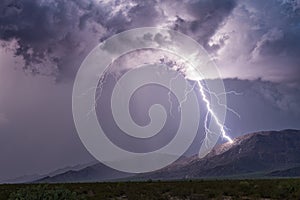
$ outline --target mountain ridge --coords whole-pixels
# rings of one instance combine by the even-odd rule
[[[143,178],[160,179],[158,178],[167,179],[198,178],[221,177],[225,177],[232,176],[255,173],[266,173],[266,177],[269,172],[281,169],[300,166],[300,131],[296,130],[288,129],[287,130],[277,131],[262,131],[241,136],[235,139],[233,143],[225,143],[214,148],[208,155],[201,159],[196,158],[190,163],[179,170],[167,168],[159,171],[141,175]]]
[[[103,181],[126,180],[146,180],[151,179],[155,180],[186,179],[197,179],[208,178],[253,177],[257,178],[262,177],[289,177],[289,171],[291,176],[297,175],[300,164],[300,130],[287,129],[279,131],[263,131],[246,134],[234,139],[233,143],[226,143],[216,146],[211,152],[201,159],[196,155],[189,157],[182,157],[172,164],[162,169],[153,172],[135,175],[117,171],[106,166],[100,163],[93,165],[77,171],[72,170],[50,177],[44,177],[36,182],[92,182]]]

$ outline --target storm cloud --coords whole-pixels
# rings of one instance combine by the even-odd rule
[[[27,0],[5,0],[0,2],[0,37],[3,46],[13,51],[15,55],[21,57],[24,61],[23,70],[31,74],[51,76],[57,78],[63,78],[69,74],[74,75],[78,67],[91,48],[98,44],[99,42],[116,33],[133,28],[148,26],[168,27],[185,33],[193,37],[203,45],[209,47],[207,44],[209,39],[215,32],[219,26],[230,13],[235,6],[235,1],[231,0],[219,1],[215,0],[211,1],[173,1],[169,0],[165,1],[142,1],[136,0],[130,1],[118,0],[105,2],[101,1],[97,2],[92,0],[87,1],[77,0],[67,1],[53,0],[49,1]]]
[[[79,23],[82,18],[81,14],[89,10],[89,4],[80,3],[76,1],[47,1],[27,0],[23,1],[17,0],[6,0],[0,2],[0,8],[1,12],[0,19],[0,38],[4,41],[2,44],[8,47],[14,52],[15,56],[20,56],[24,61],[23,69],[30,73],[57,77],[61,75],[60,73],[66,71],[65,66],[74,64],[73,60],[85,50],[91,40],[93,33],[97,32],[96,28],[92,26],[88,27],[94,31],[80,31]]]
[[[13,51],[16,56],[20,57],[24,60],[23,69],[30,74],[38,74],[51,76],[57,79],[62,79],[69,76],[73,77],[82,61],[89,51],[101,41],[117,33],[133,28],[148,26],[164,27],[177,30],[190,36],[199,42],[213,55],[220,67],[224,77],[237,77],[245,79],[263,78],[264,80],[298,82],[298,76],[300,72],[298,51],[300,53],[300,10],[299,2],[292,0],[264,1],[206,0],[188,0],[182,1],[160,0],[146,1],[134,0],[130,1],[126,0],[102,1],[91,0],[87,1],[78,0],[66,1],[51,0],[47,1],[29,0],[5,0],[0,2],[0,37],[3,46]]]

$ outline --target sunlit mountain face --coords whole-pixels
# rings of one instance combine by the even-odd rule
[[[228,108],[225,120],[226,132],[232,139],[250,132],[266,130],[300,129],[300,56],[300,3],[295,0],[225,0],[221,1],[215,0],[158,0],[152,1],[130,0],[73,0],[69,1],[51,0],[2,0],[0,4],[0,174],[0,180],[8,179],[33,174],[46,174],[60,168],[94,162],[95,158],[88,152],[78,136],[73,120],[72,107],[72,93],[75,77],[82,62],[93,48],[101,42],[123,31],[144,27],[157,27],[177,31],[190,37],[202,46],[218,67],[220,77],[210,77],[207,81],[212,83],[221,77],[225,88]],[[118,77],[140,64],[155,63],[168,65],[172,70],[179,71],[186,64],[175,56],[159,50],[148,50],[132,51],[114,62],[109,79],[105,84],[104,96],[98,103],[98,121],[108,130],[114,130],[110,139],[120,146],[134,152],[153,151],[160,148],[171,140],[180,120],[178,116],[170,116],[165,128],[166,135],[161,134],[149,142],[129,141],[130,137],[119,137],[118,129],[109,113],[109,95]],[[148,109],[152,104],[162,104],[168,112],[170,108],[168,92],[166,88],[148,85],[142,88],[132,98],[130,112],[136,124],[145,125],[149,122]],[[197,154],[205,136],[205,128],[202,123],[205,118],[205,105],[200,100],[199,107],[202,116],[197,136],[184,155],[189,156]],[[192,82],[197,80],[192,72],[181,71]],[[174,113],[178,112],[177,106],[181,103],[172,98]],[[228,141],[220,137],[218,145]],[[201,97],[198,87],[197,96]]]

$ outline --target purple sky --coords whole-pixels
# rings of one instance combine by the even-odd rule
[[[300,6],[299,0],[191,0],[178,1],[174,0],[139,1],[117,0],[113,1],[73,0],[69,1],[53,0],[2,0],[0,4],[0,161],[0,180],[20,176],[25,174],[44,173],[66,166],[93,161],[93,157],[87,152],[77,136],[72,116],[71,102],[74,77],[81,63],[89,51],[101,41],[116,33],[136,27],[150,26],[170,28],[186,34],[198,41],[211,55],[219,66],[227,91],[234,90],[242,95],[228,95],[228,105],[242,115],[240,119],[229,112],[225,123],[230,129],[229,134],[233,137],[250,132],[260,130],[295,128],[300,129]],[[187,154],[197,153],[197,140]]]

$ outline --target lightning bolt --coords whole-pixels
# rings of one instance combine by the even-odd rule
[[[214,95],[217,99],[217,103],[221,106],[225,107],[227,111],[228,110],[233,113],[240,118],[240,116],[237,112],[230,108],[226,105],[221,103],[219,97],[219,96],[233,93],[232,94],[240,95],[240,94],[234,91],[226,92],[219,94],[209,91],[206,89],[200,80],[197,80],[191,89],[187,90],[187,86],[186,84],[185,93],[185,98],[180,101],[178,109],[180,109],[182,104],[185,102],[189,93],[192,92],[195,87],[195,85],[198,85],[200,94],[201,94],[202,99],[206,106],[207,110],[207,112],[205,116],[204,126],[206,135],[204,136],[207,137],[209,133],[210,134],[216,134],[211,131],[208,126],[209,118],[214,120],[219,128],[220,131],[223,138],[231,143],[234,141],[227,135],[226,130],[226,126],[222,124],[217,116],[213,110],[212,110],[210,101],[208,99],[205,93],[205,91],[211,95]],[[177,63],[167,58],[163,58],[159,60],[165,64],[172,70],[179,72],[177,77],[176,76],[170,80],[170,89],[169,93],[170,112],[172,117],[172,111],[171,90],[172,82],[176,80],[181,73],[183,75],[188,79],[185,75],[186,70],[187,66],[185,63]]]
[[[233,143],[233,141],[227,134],[225,130],[225,128],[222,123],[221,124],[217,116],[213,110],[212,111],[210,102],[207,97],[204,90],[205,90],[203,85],[202,84],[200,80],[196,82],[199,88],[200,93],[205,104],[207,109],[207,113],[205,119],[205,127],[206,133],[211,133],[211,132],[207,126],[208,122],[208,115],[212,116],[211,117],[216,123],[219,128],[223,138],[224,138],[231,143]]]

